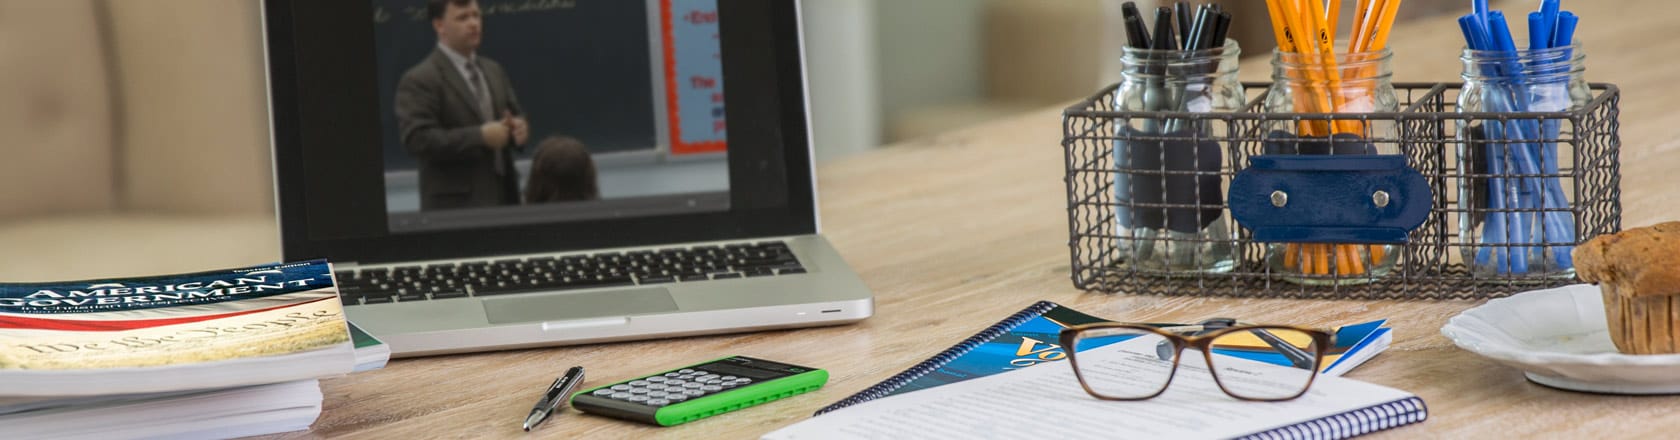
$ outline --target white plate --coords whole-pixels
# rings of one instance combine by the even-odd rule
[[[1507,298],[1495,299],[1452,317],[1440,331],[1459,347],[1521,370],[1532,381],[1552,387],[1582,391],[1623,394],[1663,394],[1680,393],[1680,354],[1648,355],[1630,355],[1618,353],[1608,334],[1600,290],[1597,286],[1581,284],[1552,289],[1521,293]]]

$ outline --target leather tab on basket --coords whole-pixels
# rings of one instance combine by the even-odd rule
[[[1249,167],[1235,174],[1229,192],[1229,204],[1233,218],[1242,226],[1250,229],[1255,242],[1404,244],[1410,231],[1420,226],[1428,217],[1433,197],[1428,181],[1422,174],[1408,166],[1404,156],[1363,154],[1349,155],[1289,155],[1252,156]]]

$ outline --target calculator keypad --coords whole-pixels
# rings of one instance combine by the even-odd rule
[[[725,391],[752,383],[752,379],[730,375],[721,375],[701,369],[686,368],[677,371],[631,381],[595,391],[590,394],[600,397],[657,407],[664,406]]]

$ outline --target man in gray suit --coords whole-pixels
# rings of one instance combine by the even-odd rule
[[[428,12],[438,39],[438,46],[427,58],[404,73],[397,87],[394,105],[401,142],[418,161],[422,211],[519,204],[518,176],[511,157],[527,141],[528,127],[507,75],[499,64],[476,53],[482,39],[482,16],[476,0],[429,0]]]

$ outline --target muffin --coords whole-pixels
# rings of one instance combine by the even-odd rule
[[[1576,247],[1572,252],[1578,276],[1584,281],[1599,284],[1602,293],[1610,336],[1619,351],[1628,354],[1661,354],[1680,353],[1680,222],[1669,222],[1597,237]]]

